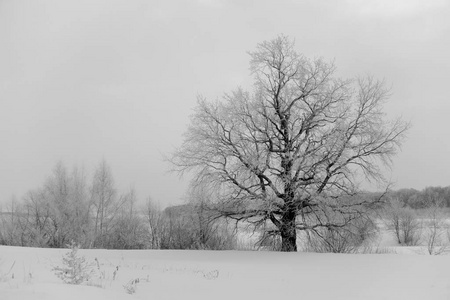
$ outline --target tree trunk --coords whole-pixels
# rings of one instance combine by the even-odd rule
[[[288,212],[283,215],[282,220],[282,224],[280,229],[282,241],[281,250],[283,252],[297,252],[296,237],[295,218],[296,216],[294,212]]]
[[[296,238],[296,234],[294,233],[295,234],[283,235],[282,233],[282,242],[281,251],[284,252],[295,252],[297,251]]]

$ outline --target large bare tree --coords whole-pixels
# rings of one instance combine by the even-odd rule
[[[343,80],[335,77],[335,66],[320,59],[309,60],[294,50],[294,42],[284,35],[272,40],[260,43],[251,55],[250,68],[255,78],[253,90],[249,93],[240,88],[224,96],[223,101],[210,102],[200,97],[182,146],[176,151],[171,159],[179,172],[195,170],[197,181],[206,181],[215,186],[217,193],[216,208],[222,215],[260,225],[272,222],[271,233],[280,234],[282,241],[281,251],[296,251],[296,230],[313,230],[317,228],[343,226],[362,212],[358,208],[373,200],[359,197],[358,183],[364,178],[382,180],[382,165],[390,165],[392,157],[400,146],[409,125],[399,119],[387,121],[381,107],[389,94],[383,83],[370,77],[351,80]]]

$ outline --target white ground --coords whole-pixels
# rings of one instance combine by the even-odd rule
[[[119,299],[288,299],[363,299],[450,299],[450,255],[433,256],[425,255],[391,254],[333,254],[218,251],[169,251],[147,250],[143,251],[101,250],[80,250],[79,254],[94,262],[96,257],[100,264],[100,271],[104,273],[103,279],[97,278],[91,283],[102,287],[84,285],[78,286],[64,284],[51,270],[53,266],[61,265],[61,258],[68,249],[43,249],[0,246],[0,288],[0,300],[54,299],[95,300],[106,299],[110,300]],[[135,294],[127,294],[124,285],[139,277]],[[118,265],[119,270],[114,281],[113,272]]]

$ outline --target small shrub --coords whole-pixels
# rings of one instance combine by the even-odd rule
[[[419,245],[421,237],[421,224],[413,210],[409,208],[405,208],[400,224],[401,232],[403,239],[403,244],[409,246],[415,246]]]
[[[442,211],[444,207],[436,205],[429,208],[426,213],[427,222],[425,223],[427,231],[426,240],[428,253],[431,255],[437,255],[441,254],[446,251],[448,247],[448,243],[445,243],[443,236],[446,231],[448,234],[448,226],[446,223],[446,214]]]
[[[421,233],[421,224],[414,210],[408,207],[403,206],[403,204],[398,199],[392,199],[386,209],[385,216],[385,221],[388,229],[394,233],[399,244],[409,246],[415,246],[420,243]]]
[[[329,252],[336,253],[354,253],[358,247],[361,243],[355,234],[348,230],[340,228],[323,228],[319,229],[313,230],[306,232],[306,240],[302,251],[310,252],[314,252],[325,253]]]
[[[206,273],[203,273],[204,278],[210,280],[218,278],[219,274],[219,271],[217,270],[213,270]]]
[[[303,251],[308,252],[315,252],[324,253],[328,252],[337,253],[354,253],[359,251],[359,248],[364,246],[370,243],[377,233],[377,228],[374,222],[367,216],[352,220],[349,223],[342,227],[332,227],[320,228],[305,231],[303,242]]]
[[[79,246],[73,242],[67,246],[72,250],[63,257],[63,267],[56,267],[52,269],[58,277],[68,284],[80,284],[87,281],[91,278],[93,271],[92,265],[86,262],[84,257],[78,255]]]
[[[280,251],[281,249],[281,236],[276,232],[269,231],[269,232],[265,231],[261,236],[261,238],[256,244],[257,249],[265,249],[271,251]]]
[[[13,269],[15,265],[16,261],[15,260],[9,269],[9,271],[5,273],[0,269],[0,282],[5,282],[9,280],[11,277],[13,280],[14,276],[14,273],[11,272]],[[0,268],[2,265],[2,263],[0,259]]]
[[[394,248],[388,247],[384,247],[368,245],[364,245],[359,249],[358,253],[363,254],[397,254],[397,253]]]
[[[139,282],[140,281],[139,278],[135,278],[137,279],[130,280],[127,284],[123,286],[125,290],[128,294],[134,294],[136,292],[137,286],[137,285]]]

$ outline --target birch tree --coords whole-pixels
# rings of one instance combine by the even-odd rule
[[[114,186],[114,181],[110,167],[105,160],[102,160],[94,174],[91,190],[91,201],[95,218],[94,229],[94,247],[103,247],[105,242],[104,240],[108,231],[108,226],[114,212],[116,203],[117,192]]]

